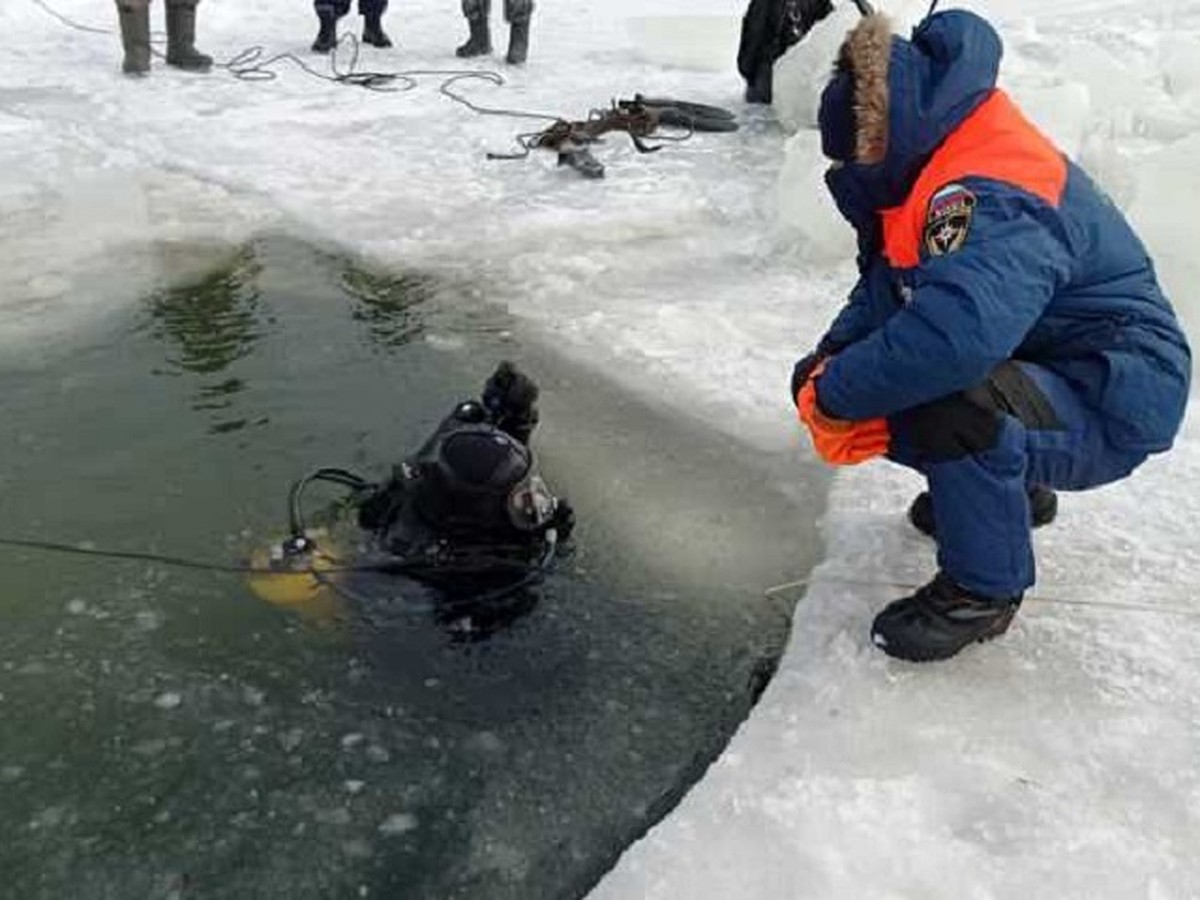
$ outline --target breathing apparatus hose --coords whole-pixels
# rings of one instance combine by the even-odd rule
[[[505,567],[523,571],[524,575],[511,583],[459,597],[441,597],[436,604],[440,609],[455,609],[474,608],[501,600],[542,580],[548,572],[557,552],[557,532],[550,528],[543,536],[544,545],[538,559],[531,563],[488,554],[479,554],[469,557],[458,563],[427,561],[399,556],[386,557],[357,570],[406,575],[418,580],[423,576],[453,574],[464,576],[475,575]],[[335,568],[323,571],[311,570],[312,577],[320,584],[352,603],[364,603],[367,599],[343,581],[329,577],[345,569]]]
[[[526,548],[513,545],[451,545],[443,540],[407,555],[387,553],[369,558],[362,564],[348,567],[349,571],[371,571],[383,574],[405,575],[412,578],[455,576],[470,577],[508,568],[525,574],[514,582],[463,597],[444,599],[441,606],[475,606],[497,601],[541,580],[548,570],[557,550],[557,529],[549,528],[542,535],[543,546],[537,560],[531,562],[500,555],[505,549],[520,552]],[[348,470],[335,467],[321,467],[295,482],[290,489],[288,498],[290,537],[282,545],[283,554],[296,556],[311,553],[316,547],[308,536],[303,509],[303,495],[309,485],[319,480],[348,487],[355,495],[377,489],[378,485]],[[318,582],[351,601],[360,600],[353,591],[329,576],[348,570],[338,567],[322,572],[313,567],[309,572]]]
[[[315,481],[322,481],[338,484],[348,488],[355,494],[375,489],[377,485],[348,470],[334,467],[321,467],[295,482],[289,491],[288,504],[290,539],[299,546],[308,542],[302,504],[303,495],[309,484]]]

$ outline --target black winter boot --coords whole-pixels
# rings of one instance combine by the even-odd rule
[[[1020,605],[1021,596],[997,600],[980,597],[960,587],[944,573],[939,573],[931,582],[913,595],[891,603],[875,618],[871,632],[873,643],[890,656],[914,662],[922,662],[949,659],[971,643],[985,641],[1003,634],[1007,629]]]
[[[197,51],[195,45],[196,6],[194,2],[172,2],[168,1],[166,12],[168,44],[166,59],[168,65],[188,71],[197,72],[206,72],[212,67],[213,61],[211,57]]]
[[[363,43],[369,44],[381,48],[389,48],[393,46],[392,41],[383,29],[380,15],[376,14],[366,17],[362,39]]]
[[[148,7],[118,4],[119,20],[124,51],[123,72],[127,75],[146,75],[151,69],[151,42],[149,12]]]
[[[1056,517],[1058,504],[1056,492],[1042,486],[1033,486],[1029,491],[1029,496],[1032,527],[1036,528],[1052,523]],[[919,494],[911,504],[908,514],[909,521],[921,532],[933,538],[935,534],[935,522],[931,495],[926,491]]]
[[[312,50],[317,53],[329,53],[337,46],[337,15],[331,11],[323,11],[318,14],[320,25],[318,35],[312,46]]]
[[[505,61],[510,65],[521,65],[527,60],[530,25],[530,19],[511,22],[509,47]]]
[[[492,50],[490,35],[490,26],[486,17],[473,17],[468,20],[470,35],[467,41],[456,49],[456,55],[461,58],[467,58],[490,54]]]

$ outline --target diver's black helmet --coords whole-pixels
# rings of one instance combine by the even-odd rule
[[[508,433],[488,423],[465,424],[446,433],[419,459],[414,502],[416,512],[425,523],[444,535],[527,534],[540,528],[554,512],[555,501],[535,471],[533,456],[529,448]]]

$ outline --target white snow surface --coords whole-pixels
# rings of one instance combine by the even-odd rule
[[[851,286],[850,236],[822,191],[819,143],[811,128],[812,99],[850,14],[844,9],[780,64],[778,115],[744,107],[732,61],[742,3],[729,0],[548,0],[537,13],[530,63],[499,86],[464,81],[455,88],[482,104],[572,115],[637,91],[727,105],[744,114],[739,135],[705,137],[643,157],[615,138],[599,149],[609,179],[586,183],[542,154],[522,163],[485,160],[538,122],[477,116],[438,93],[439,77],[423,76],[413,91],[385,95],[315,81],[284,65],[276,82],[248,84],[219,71],[202,78],[160,68],[143,82],[120,77],[117,38],[68,30],[32,0],[2,0],[0,32],[11,37],[0,64],[0,340],[9,359],[30,359],[55,339],[130,302],[128,283],[176,271],[163,243],[240,240],[264,230],[286,229],[396,265],[451,273],[563,344],[578,361],[740,436],[753,448],[808,453],[784,391],[792,361],[816,340]],[[1037,535],[1040,581],[1008,636],[944,664],[922,667],[893,662],[870,646],[866,630],[877,609],[933,573],[933,547],[904,526],[903,509],[920,485],[912,475],[883,463],[841,473],[823,521],[828,553],[798,605],[790,648],[764,698],[702,783],[602,881],[593,898],[922,898],[1200,898],[1200,600],[1199,426],[1194,410],[1176,448],[1115,487],[1063,498],[1059,523]],[[1195,221],[1200,195],[1200,0],[993,0],[970,5],[993,18],[1007,42],[1003,83],[1048,131],[1099,178],[1141,230],[1193,339],[1200,337]],[[250,43],[309,56],[314,21],[302,0],[206,0],[200,7],[201,45],[225,60]],[[464,28],[455,0],[406,0],[388,16],[397,51],[363,51],[367,69],[450,69]],[[111,3],[48,0],[59,12],[93,26],[113,26]],[[892,10],[909,25],[927,4],[908,0]]]

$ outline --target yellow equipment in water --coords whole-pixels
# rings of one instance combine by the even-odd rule
[[[288,552],[285,545],[275,544],[268,550],[258,550],[251,556],[251,564],[256,572],[249,577],[249,587],[259,598],[272,605],[293,610],[307,621],[323,624],[331,623],[342,614],[342,601],[338,594],[321,577],[320,572],[335,572],[339,567],[337,559],[314,545],[310,549]]]

